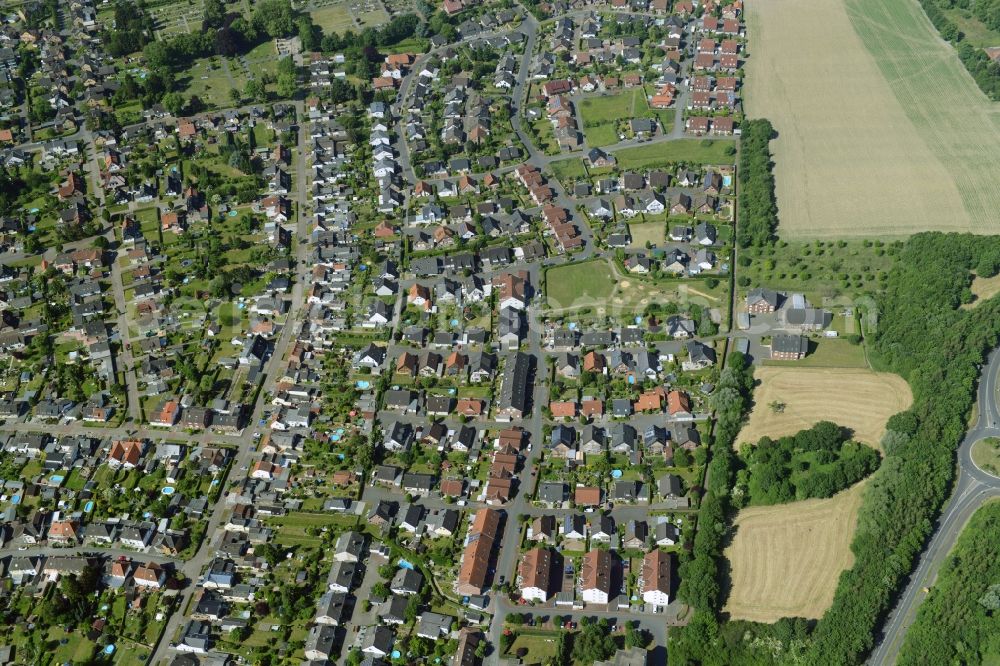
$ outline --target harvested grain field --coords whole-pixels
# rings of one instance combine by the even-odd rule
[[[773,622],[783,617],[820,618],[832,602],[839,574],[853,564],[853,555],[850,549],[865,481],[828,499],[808,500],[775,506],[753,507],[740,511],[735,521],[735,538],[725,553],[731,568],[731,587],[725,610],[734,619]]]
[[[915,0],[749,0],[747,25],[751,40],[747,70],[746,106],[750,116],[770,118],[779,136],[773,141],[780,235],[791,238],[894,237],[925,230],[1000,233],[1000,189],[994,186],[1000,178],[1000,108],[983,95],[957,58],[952,47],[940,39]]]
[[[824,419],[852,429],[856,440],[877,447],[885,430],[885,424],[890,416],[909,407],[912,397],[908,384],[899,376],[889,373],[877,373],[866,369],[778,367],[765,366],[755,370],[755,377],[760,383],[754,391],[754,407],[746,424],[737,438],[737,447],[758,441],[763,435],[774,438],[793,434]],[[781,411],[771,408],[772,403],[783,405]]]
[[[989,299],[1000,293],[1000,274],[987,278],[975,276],[970,287],[974,300],[970,303],[961,306],[964,310],[974,307],[981,302]]]

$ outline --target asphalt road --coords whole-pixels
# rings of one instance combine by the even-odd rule
[[[967,433],[958,450],[958,475],[953,493],[938,522],[936,531],[918,561],[918,565],[883,628],[880,641],[867,662],[876,666],[894,664],[904,641],[905,633],[913,622],[920,606],[934,582],[941,567],[969,519],[984,502],[992,498],[1000,497],[1000,480],[979,469],[972,460],[971,449],[974,443],[986,437],[1000,437],[1000,410],[997,403],[997,384],[1000,371],[1000,350],[992,352],[984,366],[977,399],[979,410],[977,422]]]

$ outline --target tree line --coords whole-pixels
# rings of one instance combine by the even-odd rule
[[[868,476],[878,467],[880,458],[876,450],[863,444],[851,441],[849,432],[832,422],[823,421],[794,435],[774,440],[766,436],[741,451],[739,458],[744,467],[738,471],[733,496],[735,504],[769,505],[812,498],[827,498]]]
[[[720,625],[718,615],[721,605],[721,573],[723,566],[723,549],[728,533],[729,496],[736,462],[732,447],[745,414],[749,409],[753,383],[753,367],[746,356],[736,351],[728,357],[727,364],[721,373],[716,391],[711,399],[716,415],[712,456],[708,466],[705,492],[697,516],[697,530],[691,551],[681,551],[679,570],[681,581],[677,595],[693,609],[688,626],[670,633],[668,655],[671,664],[706,663],[726,663],[728,650],[719,641]]]
[[[777,227],[777,207],[774,194],[774,181],[769,143],[773,134],[773,127],[767,119],[747,120],[742,124],[738,176],[739,187],[738,202],[740,208],[737,229],[737,240],[741,247],[763,246],[773,238]]]

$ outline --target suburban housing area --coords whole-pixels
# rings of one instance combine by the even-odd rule
[[[997,404],[1000,238],[928,231],[992,231],[991,108],[1000,32],[989,2],[820,0],[807,8],[782,0],[313,0],[71,1],[0,2],[0,625],[0,664],[232,665],[533,664],[628,666],[725,663],[988,663],[999,659],[992,624],[998,601],[993,498],[1000,495],[1000,414]],[[952,89],[946,100],[913,100],[909,74],[926,90]],[[944,103],[971,122],[931,122]]]

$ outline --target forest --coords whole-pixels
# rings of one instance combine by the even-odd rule
[[[915,623],[908,630],[898,663],[902,665],[927,663],[927,655],[934,655],[935,660],[941,663],[987,663],[1000,657],[1000,561],[996,554],[996,545],[1000,536],[1000,503],[987,503],[977,511],[962,532],[954,549],[942,568],[928,597],[919,610]]]
[[[870,447],[850,440],[850,433],[833,423],[824,421],[796,434],[775,440],[765,437],[755,444],[741,451],[739,458],[745,467],[738,471],[732,502],[738,506],[744,502],[754,505],[768,505],[812,498],[827,498],[863,479],[877,468],[880,460],[878,452]]]
[[[869,355],[876,370],[900,373],[909,382],[915,399],[910,409],[890,418],[883,443],[884,459],[865,492],[852,547],[856,564],[841,576],[833,603],[820,622],[790,617],[772,625],[723,621],[718,592],[724,580],[723,570],[716,569],[715,589],[701,578],[682,582],[679,595],[695,608],[689,625],[671,633],[668,657],[671,664],[759,664],[792,663],[843,665],[860,663],[874,646],[879,628],[927,541],[954,479],[956,447],[964,435],[981,364],[1000,336],[1000,299],[984,300],[971,309],[958,309],[961,304],[971,302],[972,269],[999,252],[1000,238],[957,234],[925,233],[912,236],[905,244],[883,290],[865,314],[873,331],[868,335]],[[702,504],[694,547],[681,574],[706,575],[706,560],[716,565],[731,514],[728,491],[733,465],[733,452],[719,436],[710,465],[707,499],[722,497],[722,502]]]
[[[774,133],[771,123],[764,119],[745,121],[741,128],[739,167],[738,174],[740,189],[738,197],[740,210],[740,223],[737,228],[737,239],[741,247],[761,246],[773,239],[777,225],[777,209],[774,191],[774,181],[769,143]]]

